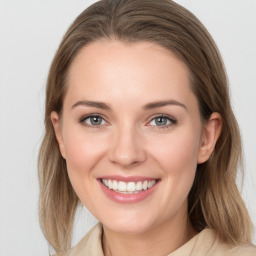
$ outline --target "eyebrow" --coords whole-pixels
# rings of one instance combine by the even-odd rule
[[[149,103],[144,106],[143,107],[144,110],[151,110],[155,108],[162,107],[169,105],[174,105],[182,107],[186,110],[187,110],[187,107],[182,103],[175,100],[168,100],[164,101],[158,101],[150,103]]]
[[[165,101],[158,101],[150,103],[147,104],[142,107],[145,110],[151,110],[155,108],[163,107],[169,105],[174,105],[182,107],[186,110],[187,110],[187,107],[182,103],[175,100],[167,100]],[[78,106],[84,106],[93,107],[105,110],[111,110],[111,108],[108,104],[101,102],[93,101],[83,100],[75,103],[72,107],[72,109]]]
[[[72,106],[72,109],[78,106],[84,106],[93,107],[105,110],[111,110],[110,106],[105,103],[101,102],[93,101],[81,100],[83,101],[79,101]]]

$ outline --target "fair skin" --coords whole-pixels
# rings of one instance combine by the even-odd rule
[[[210,156],[221,131],[221,118],[218,113],[213,113],[208,122],[202,122],[197,100],[190,87],[189,75],[186,65],[164,48],[150,42],[126,43],[115,40],[101,40],[84,47],[72,63],[68,78],[68,89],[63,102],[63,111],[61,117],[53,111],[51,117],[62,156],[66,159],[68,174],[73,187],[81,201],[102,224],[104,229],[103,242],[104,254],[114,256],[143,255],[168,255],[193,237],[196,233],[188,218],[187,209],[187,197],[193,183],[197,164],[205,162]],[[139,182],[144,183],[151,185],[138,191],[127,192],[128,182],[133,189]],[[127,190],[123,190],[118,186],[117,190],[113,190],[114,179],[117,183],[122,182]],[[104,179],[108,182],[103,185]]]

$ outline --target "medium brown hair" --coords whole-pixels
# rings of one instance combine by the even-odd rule
[[[80,202],[72,187],[67,174],[66,164],[60,153],[50,117],[51,112],[55,111],[61,114],[63,101],[67,87],[66,83],[70,65],[81,49],[88,44],[103,38],[111,40],[115,39],[131,43],[143,41],[153,42],[171,51],[186,64],[190,71],[192,88],[198,100],[202,119],[207,121],[212,112],[218,112],[222,116],[223,128],[213,153],[208,161],[198,166],[194,183],[188,198],[188,213],[193,226],[199,231],[207,227],[214,229],[223,241],[231,244],[244,243],[251,243],[251,222],[244,204],[236,185],[237,170],[241,161],[241,144],[238,126],[230,105],[228,83],[223,63],[216,45],[208,32],[198,19],[186,9],[171,0],[101,0],[92,5],[80,14],[67,31],[58,49],[51,65],[47,82],[45,113],[45,133],[39,155],[39,170],[40,192],[39,208],[40,222],[44,234],[50,245],[58,252],[66,251],[71,245],[71,237],[74,218],[77,207]]]

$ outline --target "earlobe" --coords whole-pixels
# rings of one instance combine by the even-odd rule
[[[205,125],[204,125],[202,137],[198,154],[198,159],[197,163],[199,164],[204,162],[208,160],[210,157],[215,147],[217,141],[221,133],[222,127],[222,118],[220,114],[216,112],[212,113],[209,119]]]
[[[56,138],[58,142],[60,152],[64,159],[65,157],[66,159],[64,143],[63,141],[63,138],[61,130],[61,126],[59,116],[57,112],[53,111],[52,113],[51,111],[51,119],[52,123],[55,133]]]

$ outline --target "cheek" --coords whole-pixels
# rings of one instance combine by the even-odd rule
[[[162,201],[171,200],[173,201],[172,207],[174,205],[179,206],[187,197],[193,183],[196,171],[197,165],[197,155],[199,143],[199,137],[192,132],[186,132],[180,133],[170,134],[162,140],[160,139],[154,143],[155,145],[151,151],[152,156],[157,162],[163,172],[164,179],[166,183],[167,190]]]
[[[107,143],[102,143],[104,140],[103,136],[99,132],[95,137],[95,134],[86,133],[83,128],[83,127],[71,125],[69,127],[67,124],[67,128],[63,132],[63,137],[66,156],[66,160],[69,165],[76,169],[86,166],[85,171],[91,168],[94,163],[94,159],[99,158],[104,150],[104,144]]]
[[[198,142],[194,136],[188,136],[188,133],[180,135],[171,136],[156,147],[158,152],[155,152],[155,158],[163,171],[165,186],[165,192],[162,196],[162,203],[166,208],[166,212],[175,214],[180,209],[182,205],[186,204],[187,198],[193,184],[195,176],[197,165],[197,158]]]
[[[105,150],[104,146],[107,143],[102,143],[103,138],[99,135],[100,136],[90,136],[90,134],[86,134],[79,129],[73,129],[75,130],[70,130],[64,134],[64,144],[66,156],[66,161],[68,173],[69,177],[74,189],[78,195],[86,188],[86,183],[90,182],[94,179],[95,173],[91,171],[100,160],[104,154]],[[101,141],[101,143],[98,142]]]
[[[181,133],[171,134],[167,136],[162,139],[155,141],[154,146],[151,151],[154,156],[157,160],[159,164],[161,164],[164,170],[169,174],[174,175],[178,175],[184,172],[190,171],[191,169],[194,170],[197,164],[197,157],[199,145],[199,137],[192,133],[185,133]]]

